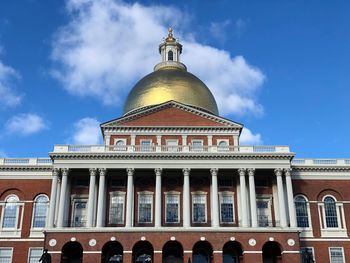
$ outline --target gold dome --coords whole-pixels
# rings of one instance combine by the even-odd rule
[[[124,115],[138,109],[152,105],[160,104],[171,100],[200,108],[214,114],[218,115],[218,109],[214,97],[206,85],[198,78],[184,69],[177,67],[163,67],[146,76],[139,81],[130,92],[127,98],[124,108]]]

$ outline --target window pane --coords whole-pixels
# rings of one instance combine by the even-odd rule
[[[337,228],[338,226],[338,220],[337,216],[336,205],[335,200],[331,197],[326,197],[324,201],[324,205],[326,220],[326,226],[332,228]]]
[[[344,263],[343,255],[343,251],[342,248],[330,248],[330,263]]]
[[[314,258],[313,249],[310,247],[303,247],[305,248],[301,248],[301,263],[308,263],[313,262]]]
[[[17,196],[13,196],[15,195],[11,196],[6,199],[6,203],[4,209],[4,214],[2,227],[5,228],[17,228],[18,213],[19,211],[18,199]]]
[[[0,263],[11,263],[12,253],[12,249],[10,248],[3,248],[1,249],[0,250]]]
[[[44,251],[40,248],[30,248],[29,253],[29,263],[35,263],[39,262],[40,259],[43,252]]]
[[[34,204],[34,213],[33,224],[33,228],[44,228],[46,224],[46,219],[48,203],[48,198],[45,196],[41,196],[37,198],[35,203]]]
[[[272,226],[272,223],[270,219],[270,212],[269,201],[267,200],[257,200],[256,205],[257,203],[257,209],[258,225],[261,227],[267,227]]]
[[[153,195],[147,194],[140,194],[139,197],[139,211],[138,215],[139,219],[139,223],[152,223],[152,203]]]
[[[220,196],[220,209],[221,221],[223,223],[233,223],[234,221],[233,201],[233,196],[231,195],[224,195]]]
[[[124,195],[122,194],[117,194],[113,196],[112,195],[110,202],[109,221],[110,224],[123,224],[124,222]]]
[[[196,223],[205,223],[206,221],[206,195],[193,195],[193,222]]]
[[[300,227],[306,228],[309,227],[309,220],[308,216],[307,203],[305,198],[301,196],[299,196],[295,198],[295,205],[297,221],[297,226]]]
[[[166,222],[169,223],[178,223],[179,221],[179,195],[172,194],[168,194],[166,197]]]
[[[75,201],[74,206],[74,215],[72,224],[73,222],[73,227],[83,227],[86,225],[87,207],[87,202],[85,201]]]

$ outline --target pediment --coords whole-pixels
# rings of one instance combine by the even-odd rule
[[[146,126],[155,127],[212,127],[228,127],[240,129],[243,128],[243,125],[212,114],[200,109],[174,101],[169,101],[162,104],[152,106],[124,116],[120,118],[101,124],[101,128],[108,127],[123,126],[148,127]]]

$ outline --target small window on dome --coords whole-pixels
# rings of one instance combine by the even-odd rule
[[[168,54],[168,59],[169,61],[173,61],[173,51],[169,51]]]

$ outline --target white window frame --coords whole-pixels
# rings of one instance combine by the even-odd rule
[[[108,216],[109,214],[108,220],[108,224],[113,224],[115,223],[111,223],[110,218],[111,212],[110,214],[112,203],[112,201],[111,203],[113,197],[122,197],[123,203],[122,220],[122,222],[118,222],[115,224],[124,224],[125,220],[125,197],[126,193],[122,191],[114,191],[109,193],[110,194],[109,207],[109,211]]]
[[[220,222],[222,224],[234,224],[236,223],[235,216],[235,203],[234,192],[230,191],[222,191],[220,192],[219,193],[219,204]],[[234,221],[230,222],[224,222],[222,221],[221,212],[222,198],[227,196],[232,197],[232,207],[233,211],[232,214],[233,218],[231,219]]]
[[[127,149],[127,139],[123,138],[115,138],[114,141],[114,149],[117,151],[126,151]],[[122,144],[124,145],[117,145],[117,144],[119,141],[124,143]]]
[[[6,197],[2,208],[0,229],[2,229],[8,231],[14,231],[20,229],[21,229],[21,227],[19,223],[19,216],[21,204],[20,203],[18,196],[14,194],[11,194],[7,196]],[[16,220],[15,227],[5,227],[3,226],[4,222],[4,218],[5,214],[6,204],[10,202],[7,201],[11,196],[16,197],[17,201],[16,202],[12,202],[10,203],[15,203],[17,207],[16,212]],[[22,214],[23,216],[23,212],[22,210]]]
[[[328,248],[329,252],[329,262],[332,263],[334,263],[330,260],[332,259],[331,254],[331,250],[334,249],[340,249],[342,253],[343,263],[345,263],[345,261],[344,248],[342,247],[330,247]]]
[[[229,139],[217,139],[217,150],[220,151],[228,151],[229,149],[230,144],[229,143]],[[224,142],[227,144],[224,146],[220,146],[221,141],[222,142]]]
[[[267,201],[268,203],[268,226],[265,227],[273,227],[272,209],[272,196],[268,195],[257,195],[256,198],[256,202],[260,201],[258,200]],[[258,213],[259,208],[257,206],[257,216],[259,216]],[[259,224],[259,218],[257,218],[258,222],[258,227],[260,227]],[[270,224],[271,221],[271,226]],[[277,226],[276,222],[275,223]]]
[[[164,202],[164,215],[165,223],[168,224],[176,224],[180,223],[180,219],[181,213],[180,215],[181,207],[181,199],[180,192],[176,191],[170,191],[163,194],[165,195]],[[167,197],[171,195],[176,195],[178,198],[178,221],[176,222],[168,222],[167,219]]]
[[[0,250],[11,250],[11,255],[10,262],[13,262],[13,247],[0,247]]]
[[[140,150],[143,151],[152,151],[152,139],[140,139]],[[149,145],[143,145],[141,144],[145,142],[149,142]]]
[[[35,210],[36,209],[37,199],[40,197],[46,197],[47,199],[45,220],[45,224],[44,228],[45,228],[47,224],[49,209],[49,205],[50,201],[47,195],[43,194],[40,194],[36,196],[33,203],[32,215],[31,224],[31,229],[36,230],[40,230],[44,229],[40,227],[34,227]]]
[[[300,250],[302,251],[304,249],[311,249],[312,251],[312,255],[314,263],[316,263],[315,256],[315,252],[314,247],[301,247]]]
[[[347,230],[345,222],[345,217],[343,203],[338,201],[333,195],[326,195],[322,198],[322,202],[318,203],[319,213],[319,217],[321,229],[321,236],[324,237],[348,237],[347,232]],[[325,208],[324,201],[326,197],[330,197],[335,200],[337,219],[338,227],[327,227],[326,220]]]
[[[208,213],[207,202],[208,204],[207,192],[201,191],[194,191],[196,192],[191,192],[191,196],[192,212],[192,223],[195,224],[206,224],[208,221]],[[194,219],[194,198],[196,195],[200,195],[205,197],[205,211],[205,222],[195,222]]]
[[[304,231],[312,231],[311,213],[310,208],[310,203],[308,199],[305,195],[299,194],[295,196],[293,202],[294,200],[294,204],[295,204],[296,198],[299,197],[303,197],[306,201],[306,206],[308,218],[308,223],[309,227],[298,227]],[[295,212],[297,215],[296,211]]]
[[[153,206],[154,200],[154,193],[149,191],[140,191],[142,192],[137,192],[138,196],[138,200],[137,201],[138,205],[137,222],[140,224],[152,224],[153,222],[153,214],[154,204]],[[140,222],[140,196],[143,195],[150,195],[151,197],[151,221],[149,222]]]
[[[192,139],[191,142],[191,150],[194,151],[203,151],[204,149],[204,140],[202,139]],[[199,142],[201,143],[200,147],[198,144],[198,146],[194,146],[194,142]]]
[[[41,247],[29,247],[28,251],[27,262],[30,263],[30,254],[31,250],[41,250],[41,254],[43,252],[43,248]]]
[[[166,144],[166,148],[168,152],[169,151],[175,152],[179,151],[179,140],[177,139],[167,139],[165,140]],[[169,142],[176,142],[176,145],[168,145]]]
[[[72,196],[72,202],[71,200],[72,210],[71,217],[71,221],[70,223],[71,227],[78,228],[82,228],[86,227],[87,215],[86,213],[86,218],[84,224],[81,226],[76,226],[74,220],[76,209],[75,205],[78,201],[79,202],[85,201],[87,206],[88,204],[88,197],[86,196]],[[86,211],[88,214],[88,209],[86,206]],[[74,224],[74,226],[71,225]]]

